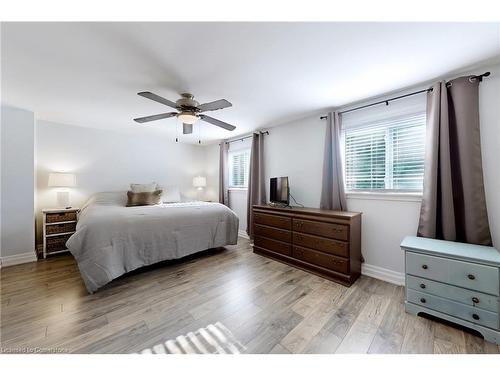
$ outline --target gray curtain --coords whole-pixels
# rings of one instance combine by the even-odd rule
[[[345,211],[347,207],[344,188],[342,167],[340,149],[340,118],[337,112],[330,112],[327,117],[326,132],[324,150],[324,155],[322,181],[322,187],[320,203],[320,208],[324,209]]]
[[[447,83],[443,81],[434,85],[427,98],[427,128],[423,196],[418,231],[418,236],[485,245],[492,245],[488,221],[483,179],[480,137],[479,106],[479,80],[469,77],[461,77]]]
[[[258,204],[266,204],[264,165],[264,135],[259,133],[254,133],[252,137],[251,155],[250,157],[249,172],[247,204],[247,233],[251,239],[253,236],[253,232],[252,223],[253,219],[252,210],[252,206]]]
[[[219,202],[229,207],[228,183],[228,148],[229,146],[225,139],[220,144],[219,167]]]

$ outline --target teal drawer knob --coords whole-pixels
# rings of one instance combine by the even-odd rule
[[[475,278],[476,277],[472,274],[468,274],[468,278],[471,280],[474,280]]]
[[[425,298],[421,298],[420,301],[422,303],[426,303],[426,299]]]
[[[427,286],[423,283],[421,283],[420,286],[420,288],[425,289],[426,287]]]
[[[424,265],[422,265],[423,270],[424,269],[428,269],[428,267],[425,263]]]
[[[472,315],[472,316],[474,320],[479,320],[480,319],[479,315],[475,314]]]
[[[473,304],[474,302],[475,304],[479,303],[479,298],[475,297],[472,297]]]

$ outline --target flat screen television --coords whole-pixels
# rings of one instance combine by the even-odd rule
[[[270,179],[270,201],[273,203],[279,203],[289,205],[289,188],[288,177],[275,177]]]

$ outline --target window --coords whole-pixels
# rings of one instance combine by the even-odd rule
[[[343,131],[344,144],[345,182],[347,190],[372,190],[379,191],[383,190],[400,191],[421,191],[423,186],[425,131],[426,118],[424,113],[400,116],[373,123],[349,127]]]
[[[247,188],[248,184],[249,167],[250,155],[250,149],[242,149],[244,150],[230,151],[228,155],[229,159],[229,188]]]

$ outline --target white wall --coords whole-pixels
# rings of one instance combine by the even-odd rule
[[[37,190],[38,194],[37,211],[39,219],[41,208],[56,207],[56,190],[47,186],[50,171],[66,171],[75,173],[77,178],[77,186],[70,190],[71,205],[80,207],[92,193],[103,191],[126,191],[131,183],[144,183],[154,181],[164,186],[173,185],[179,186],[183,197],[197,199],[197,192],[192,186],[192,178],[198,174],[205,175],[206,165],[204,147],[173,142],[169,138],[150,135],[138,135],[59,124],[42,121],[37,121],[37,145],[36,149],[37,159]],[[204,199],[204,193],[198,197]]]
[[[492,235],[494,246],[500,250],[500,168],[499,164],[500,150],[500,64],[488,69],[491,73],[490,77],[484,79],[480,86],[479,94],[480,98],[480,116],[483,171],[486,198],[490,228]],[[478,74],[483,73],[486,69],[483,69],[474,73]]]
[[[290,180],[291,193],[299,203],[309,207],[319,207],[320,198],[325,122],[319,119],[319,113],[306,118],[270,128],[270,135],[265,138],[265,160],[267,191],[270,176],[288,176]],[[351,194],[347,198],[348,210],[362,212],[362,252],[367,266],[371,269],[400,273],[404,271],[403,254],[399,247],[401,240],[407,235],[415,235],[417,229],[421,198],[413,196],[392,196]],[[490,225],[495,246],[500,248],[500,175],[498,165],[498,158],[500,150],[500,65],[469,72],[478,75],[488,69],[493,74],[480,84],[481,137],[486,196]],[[394,281],[401,275],[393,276]]]
[[[203,147],[204,151],[205,170],[205,174],[207,178],[207,185],[205,189],[205,198],[212,201],[217,202],[219,201],[219,144],[212,144]]]
[[[35,203],[34,199],[34,139],[35,133],[34,116],[32,112],[2,105],[1,110],[1,236],[1,244],[0,255],[2,259],[2,264],[12,263],[14,259],[35,260],[34,207]]]

